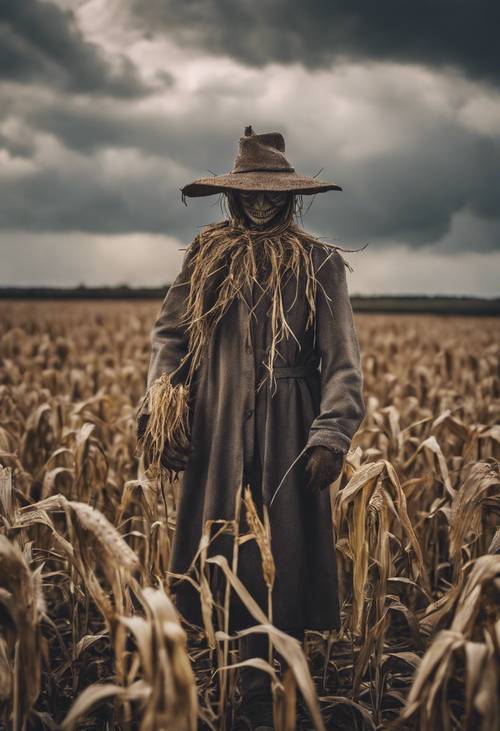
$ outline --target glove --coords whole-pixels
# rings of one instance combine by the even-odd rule
[[[342,470],[344,458],[344,454],[340,451],[321,446],[317,446],[312,448],[309,453],[306,469],[308,479],[307,488],[312,494],[316,494],[325,489],[338,478]]]

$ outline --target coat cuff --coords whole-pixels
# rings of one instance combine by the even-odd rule
[[[351,440],[340,432],[323,429],[311,431],[310,432],[305,448],[306,451],[314,447],[321,446],[325,447],[333,451],[342,453],[345,456],[349,450],[351,444]]]

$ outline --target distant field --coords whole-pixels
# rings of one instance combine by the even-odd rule
[[[351,300],[354,311],[365,312],[402,313],[427,313],[486,316],[500,316],[500,298],[484,298],[441,296],[400,296],[396,295],[378,296],[366,296],[352,295]],[[169,286],[154,288],[132,288],[124,287],[111,287],[89,288],[85,287],[69,288],[16,288],[0,287],[0,299],[36,299],[45,300],[76,299],[147,300],[162,299]]]
[[[358,312],[372,312],[402,314],[421,313],[453,315],[500,316],[500,299],[492,299],[449,297],[400,297],[396,296],[374,297],[368,297],[352,296],[351,300],[354,310]]]
[[[98,728],[192,731],[230,729],[237,698],[234,669],[224,669],[237,660],[236,643],[214,633],[210,588],[199,579],[207,623],[199,634],[189,630],[189,646],[168,597],[166,574],[179,486],[138,475],[134,413],[144,389],[150,350],[149,334],[161,302],[156,300],[4,300],[0,317],[0,466],[0,518],[0,727],[14,716],[17,728],[61,728]],[[308,633],[303,655],[293,644],[285,646],[292,671],[275,690],[277,706],[294,729],[296,682],[303,682],[310,709],[320,707],[326,729],[382,729],[399,716],[403,729],[495,729],[500,710],[498,697],[500,618],[498,598],[500,575],[500,479],[497,468],[500,455],[500,318],[383,314],[362,312],[355,315],[362,348],[367,413],[346,461],[338,493],[332,489],[342,604],[342,629],[337,636]],[[381,301],[362,301],[376,310]],[[200,577],[210,567],[200,564]]]

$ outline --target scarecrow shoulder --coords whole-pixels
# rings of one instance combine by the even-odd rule
[[[230,222],[227,220],[219,222],[205,225],[195,237],[186,249],[185,263],[190,263],[196,254],[212,239],[216,236],[224,235],[227,230],[230,226]]]
[[[312,253],[315,273],[318,278],[337,281],[345,277],[345,267],[350,268],[350,266],[344,258],[337,247],[319,242],[313,246]]]
[[[341,253],[342,249],[332,244],[330,244],[310,234],[297,226],[295,230],[305,246],[309,248],[315,272],[325,269],[329,271],[330,275],[335,272],[338,274],[344,274],[344,267],[351,268],[349,264],[344,258]]]
[[[200,240],[200,236],[198,233],[191,242],[184,250],[185,251],[183,263],[183,268],[191,264],[194,257],[199,250],[201,241]]]

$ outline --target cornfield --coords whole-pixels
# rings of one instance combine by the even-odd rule
[[[136,456],[134,409],[144,391],[149,352],[149,333],[158,308],[155,302],[4,302],[0,330],[0,713],[4,729],[126,729],[182,731],[230,729],[238,703],[238,646],[223,610],[215,623],[206,564],[217,564],[232,591],[238,592],[255,620],[255,631],[266,633],[276,651],[286,660],[287,671],[280,675],[272,658],[253,662],[272,677],[277,729],[291,731],[300,720],[303,729],[470,729],[492,731],[500,728],[500,482],[498,464],[500,449],[500,322],[494,319],[365,315],[356,318],[363,355],[367,414],[350,451],[340,480],[331,489],[342,603],[342,627],[338,633],[307,632],[304,645],[273,627],[271,613],[262,612],[223,557],[206,558],[209,526],[200,546],[197,585],[203,600],[204,628],[200,632],[180,621],[169,595],[166,577],[179,486],[144,475]],[[243,487],[235,496],[235,519],[219,528],[236,534],[240,510],[246,513],[251,533],[236,540],[257,540],[270,590],[274,576],[268,531]]]

